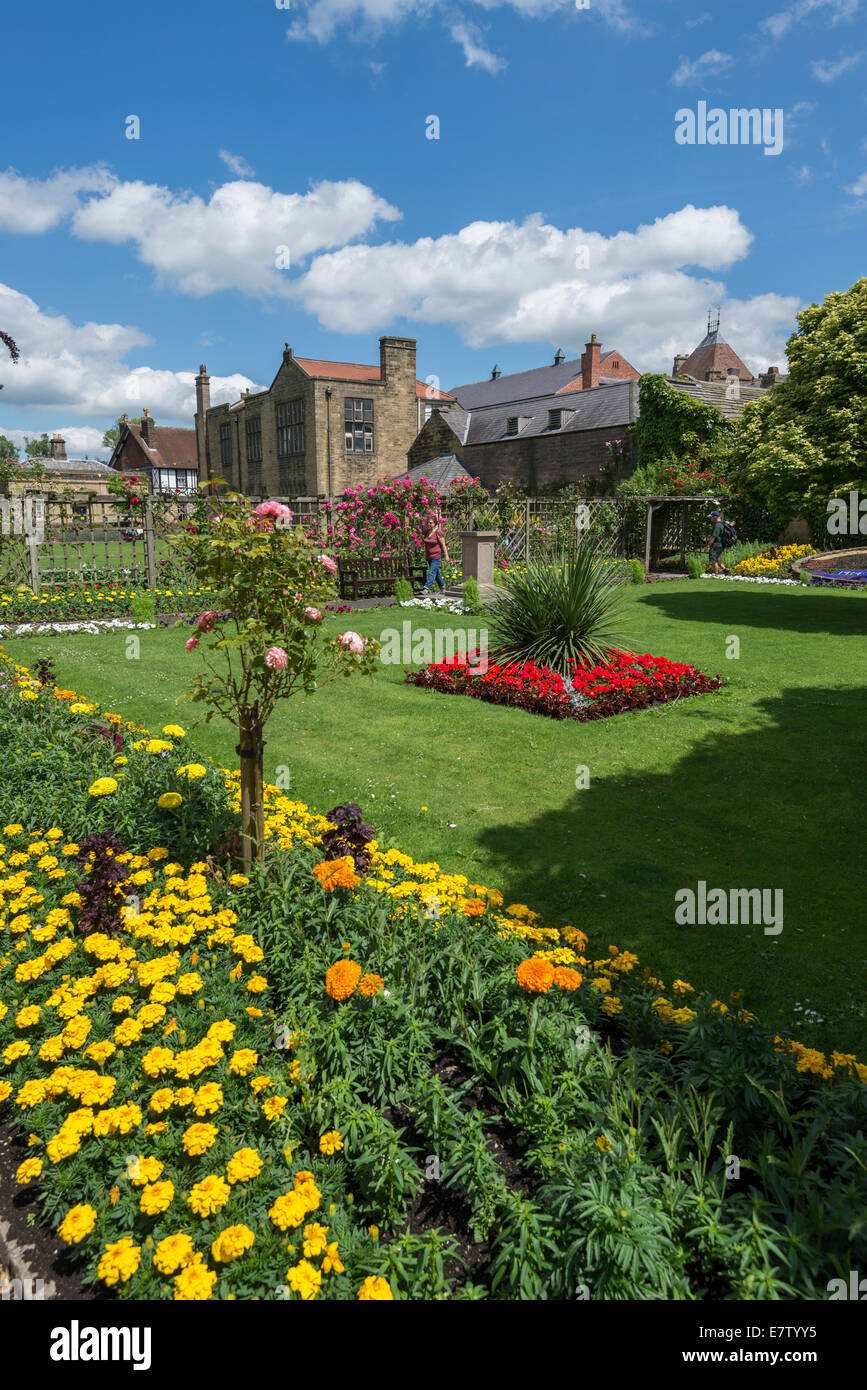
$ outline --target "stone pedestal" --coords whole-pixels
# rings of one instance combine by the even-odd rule
[[[471,578],[475,579],[481,584],[493,583],[495,545],[499,538],[498,531],[460,531],[461,547],[462,576],[464,580]]]

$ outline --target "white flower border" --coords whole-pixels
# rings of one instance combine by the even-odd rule
[[[779,585],[801,587],[800,580],[740,575],[716,575],[705,573],[700,576],[701,579],[731,582],[745,582],[759,584],[774,584]]]
[[[93,635],[112,630],[154,629],[157,625],[153,623],[141,623],[120,619],[109,619],[104,621],[43,623],[37,624],[16,624],[0,625],[0,636],[22,636],[84,632]]]
[[[447,612],[458,615],[462,615],[467,612],[461,600],[437,597],[428,599],[416,598],[408,600],[399,601],[399,606],[420,608],[429,611],[435,610]]]

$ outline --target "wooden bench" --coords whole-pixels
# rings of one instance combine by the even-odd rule
[[[420,583],[427,571],[427,566],[423,559],[417,559],[408,552],[384,557],[362,557],[338,555],[337,559],[340,594],[341,598],[351,597],[354,601],[361,597],[361,590],[384,585],[394,586],[397,580],[402,578],[412,582],[417,575]]]

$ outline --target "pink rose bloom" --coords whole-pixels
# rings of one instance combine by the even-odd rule
[[[352,631],[348,631],[340,635],[338,639],[340,643],[350,651],[354,653],[361,653],[364,648],[364,639],[357,633]]]
[[[337,564],[332,558],[324,554],[319,554],[319,560],[329,573],[333,575],[337,573]]]
[[[186,650],[190,651],[198,647],[199,643],[199,639],[196,637],[190,637],[185,644]]]
[[[196,624],[201,632],[211,632],[214,628],[217,617],[216,611],[212,610],[205,610],[199,617]]]
[[[312,621],[321,621],[323,616],[322,612],[318,608],[311,606],[307,606],[304,610],[305,617]]]
[[[265,654],[264,659],[266,666],[273,670],[281,671],[285,669],[288,660],[287,653],[281,647],[273,646],[268,649]]]
[[[254,508],[254,515],[261,516],[287,517],[292,518],[294,514],[290,508],[274,500],[268,500],[261,503]]]

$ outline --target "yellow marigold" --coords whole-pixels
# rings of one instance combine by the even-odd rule
[[[311,1300],[315,1298],[321,1287],[322,1275],[308,1260],[304,1259],[287,1271],[287,1281],[291,1289],[300,1295],[303,1300]]]
[[[16,1170],[16,1182],[21,1185],[27,1184],[41,1175],[43,1166],[42,1159],[35,1157],[23,1161]]]
[[[187,1265],[177,1276],[174,1281],[174,1300],[179,1301],[209,1301],[217,1279],[217,1273],[208,1269],[203,1263],[197,1261]]]
[[[549,960],[537,957],[532,957],[520,963],[516,970],[516,976],[519,986],[526,991],[539,994],[547,992],[555,981],[555,969]]]
[[[69,1244],[78,1243],[82,1240],[93,1230],[97,1217],[95,1209],[88,1204],[80,1204],[71,1208],[57,1229],[61,1238]]]
[[[176,776],[183,776],[190,780],[200,780],[206,776],[206,769],[203,765],[196,763],[192,763],[178,768],[176,771]]]
[[[147,741],[145,747],[147,752],[154,754],[171,751],[173,747],[172,743],[168,741],[154,738]]]
[[[141,1186],[155,1182],[160,1176],[163,1170],[163,1164],[156,1158],[152,1156],[139,1156],[130,1159],[127,1165],[127,1176],[134,1185]]]
[[[163,734],[176,739],[185,737],[185,730],[177,724],[170,724],[163,727],[162,730]]]
[[[339,1002],[348,998],[355,991],[362,974],[361,966],[352,959],[343,959],[334,964],[326,971],[325,982],[326,991],[330,997]]]
[[[167,792],[158,797],[157,804],[160,809],[168,810],[175,809],[181,805],[183,801],[182,797],[179,793],[173,792]]]
[[[362,976],[358,986],[359,993],[366,997],[373,997],[379,994],[384,988],[384,980],[379,974],[367,973]]]
[[[217,1125],[209,1123],[195,1123],[187,1128],[182,1137],[182,1144],[186,1153],[191,1156],[199,1156],[211,1148],[216,1140],[218,1133]]]
[[[304,1227],[304,1236],[303,1253],[306,1258],[314,1258],[320,1255],[325,1251],[327,1244],[328,1227],[317,1223],[311,1223]]]
[[[258,1065],[258,1053],[252,1049],[247,1048],[234,1051],[229,1061],[229,1070],[240,1076],[245,1076]]]
[[[561,988],[567,991],[574,991],[581,985],[583,977],[580,973],[566,966],[559,966],[554,969],[554,983]]]
[[[601,1006],[601,1011],[609,1017],[613,1017],[621,1012],[623,1007],[621,1000],[616,996],[610,995],[605,997]]]
[[[283,1110],[288,1102],[288,1097],[282,1096],[270,1096],[264,1101],[261,1108],[262,1112],[269,1121],[276,1119],[282,1114]]]
[[[394,1296],[389,1283],[386,1279],[376,1276],[368,1276],[364,1281],[357,1295],[358,1301],[393,1301]]]
[[[345,1267],[339,1258],[338,1251],[338,1242],[334,1241],[327,1245],[321,1267],[323,1273],[344,1273]]]
[[[118,786],[116,779],[108,777],[96,779],[89,789],[89,794],[95,797],[100,797],[109,795],[116,791]]]
[[[309,1207],[303,1194],[296,1191],[292,1191],[277,1198],[268,1212],[269,1217],[274,1225],[283,1230],[301,1225],[308,1213]]]
[[[220,1210],[227,1202],[231,1193],[230,1187],[221,1177],[214,1175],[209,1175],[193,1186],[187,1200],[189,1207],[200,1217],[210,1216]]]
[[[98,1265],[98,1277],[110,1287],[120,1282],[126,1283],[137,1270],[141,1259],[141,1248],[136,1246],[132,1238],[126,1237],[118,1241],[107,1245]]]
[[[612,1145],[610,1139],[603,1134],[598,1136],[595,1141],[597,1147],[601,1153],[607,1153],[611,1151]]]
[[[16,1016],[15,1023],[18,1028],[26,1028],[34,1026],[39,1021],[41,1014],[41,1008],[37,1005],[32,1005],[20,1009]]]
[[[226,1171],[227,1181],[231,1184],[248,1181],[258,1176],[262,1169],[263,1163],[261,1158],[256,1150],[251,1148],[243,1148],[236,1151],[227,1164]]]
[[[319,1146],[320,1152],[326,1155],[332,1155],[339,1150],[343,1148],[343,1142],[339,1131],[334,1130],[326,1133],[321,1136],[319,1142]]]
[[[255,1237],[253,1231],[243,1224],[238,1224],[224,1229],[212,1243],[211,1248],[212,1257],[216,1262],[227,1263],[241,1256],[253,1245]]]
[[[163,1238],[155,1247],[153,1261],[155,1268],[160,1272],[167,1275],[173,1274],[181,1265],[190,1260],[194,1253],[194,1244],[192,1238],[187,1234],[179,1232],[173,1235]]]
[[[267,988],[267,978],[260,975],[254,975],[249,980],[247,986],[247,991],[254,993],[263,993]]]
[[[174,1198],[175,1189],[173,1182],[165,1181],[152,1183],[145,1186],[141,1194],[139,1206],[142,1213],[149,1216],[158,1215],[167,1210]]]
[[[223,1103],[223,1094],[222,1087],[216,1083],[210,1082],[202,1085],[198,1088],[193,1105],[194,1113],[200,1116],[215,1113]]]
[[[45,1083],[37,1079],[32,1079],[23,1083],[17,1092],[15,1104],[23,1108],[32,1108],[44,1101],[47,1094]]]

